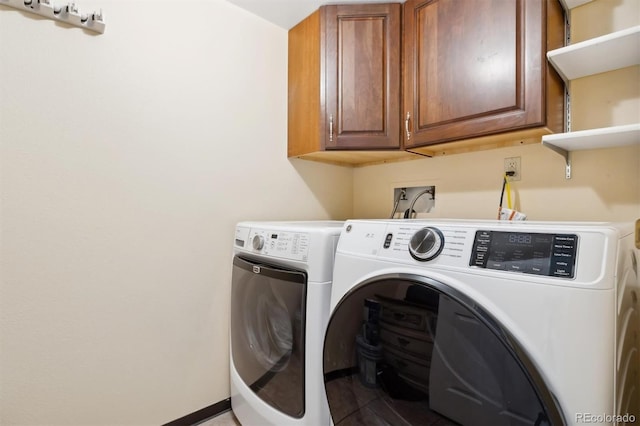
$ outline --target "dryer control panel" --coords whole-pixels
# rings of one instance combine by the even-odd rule
[[[267,255],[271,257],[306,262],[308,258],[310,241],[310,237],[308,233],[300,232],[290,232],[281,230],[236,227],[235,246],[246,250],[251,253]]]
[[[558,234],[523,232],[513,232],[482,230],[476,232],[469,265],[490,269],[515,272],[571,279],[575,277],[576,254],[578,243],[578,236],[574,234]]]

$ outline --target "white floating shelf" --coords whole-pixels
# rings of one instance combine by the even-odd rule
[[[573,151],[616,147],[640,144],[640,123],[635,124],[625,125],[611,127],[585,130],[565,133],[544,135],[542,138],[542,145],[551,149],[563,156],[566,162],[566,178],[571,179],[571,164],[569,152]]]
[[[590,2],[594,0],[561,0],[564,6],[565,6],[565,10],[569,10],[579,6]]]
[[[604,148],[636,144],[640,144],[640,124],[623,125],[605,128],[592,129],[565,133],[543,135],[542,139],[543,146],[550,144],[569,151]]]
[[[640,25],[605,35],[547,52],[547,56],[552,65],[566,81],[640,64]]]

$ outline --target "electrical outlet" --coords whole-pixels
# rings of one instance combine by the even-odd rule
[[[521,157],[510,157],[504,159],[504,173],[513,172],[514,174],[510,177],[510,181],[521,181]]]

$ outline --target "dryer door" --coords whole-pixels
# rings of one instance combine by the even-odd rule
[[[231,310],[230,327],[233,366],[244,382],[265,402],[284,413],[297,418],[303,417],[305,411],[304,402],[304,327],[307,277],[306,273],[253,262],[236,256],[233,261]]]
[[[334,424],[374,424],[435,425],[452,424],[475,425],[553,425],[565,423],[557,404],[526,354],[505,328],[472,300],[449,286],[420,276],[390,275],[371,280],[358,286],[342,299],[332,314],[325,338],[324,355],[325,388]]]

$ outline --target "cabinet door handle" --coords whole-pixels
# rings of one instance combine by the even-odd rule
[[[331,113],[329,120],[329,141],[332,142],[333,142],[333,116]]]
[[[411,115],[410,117],[410,112],[407,112],[406,118],[405,121],[405,128],[407,141],[409,141],[411,137],[411,134],[409,128],[410,121]]]

